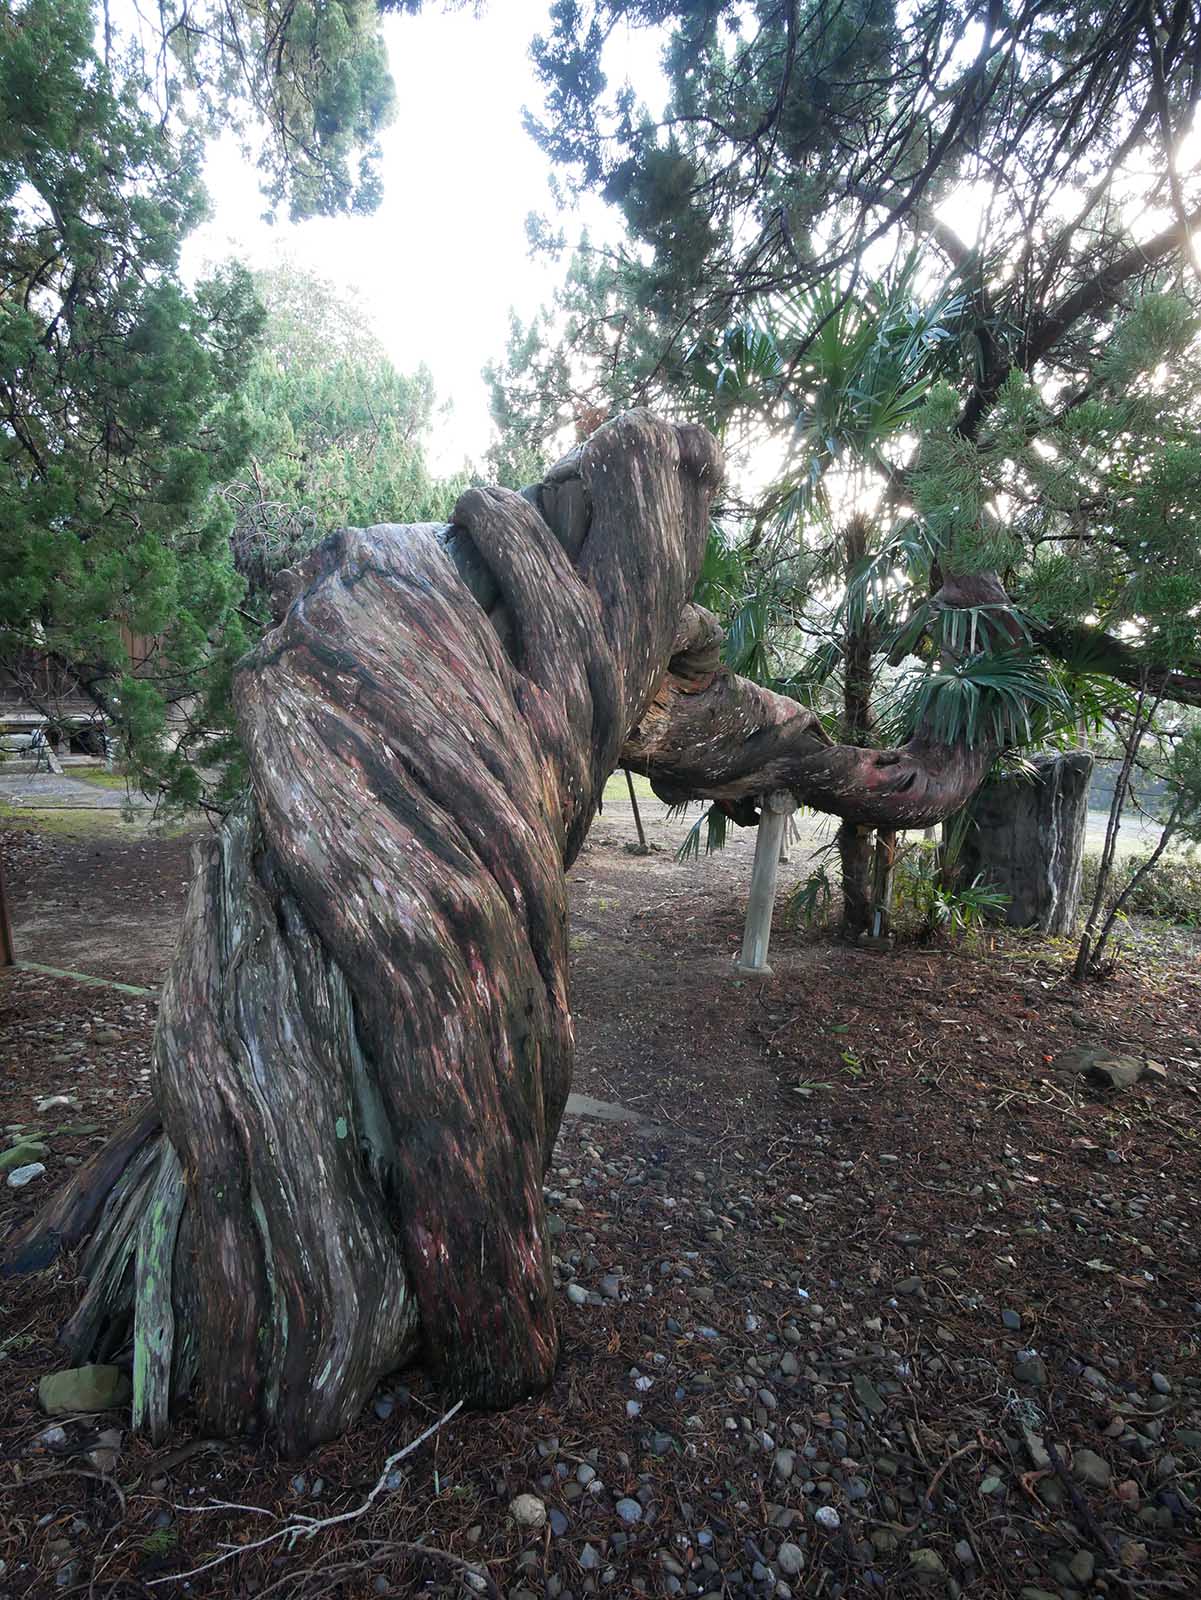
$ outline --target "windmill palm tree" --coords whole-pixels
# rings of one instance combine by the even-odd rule
[[[802,630],[808,635],[805,665],[772,687],[818,703],[841,741],[868,746],[877,742],[877,692],[883,642],[894,634],[915,582],[928,583],[934,554],[910,515],[899,511],[895,491],[933,384],[962,359],[968,299],[955,279],[922,290],[920,259],[915,252],[888,277],[856,288],[831,278],[798,298],[772,306],[769,317],[737,324],[693,352],[692,372],[699,390],[709,398],[711,423],[721,431],[766,432],[783,443],[783,463],[754,510],[743,547],[711,562],[727,596],[741,583],[740,599],[727,610],[729,663],[745,675],[771,677],[773,646]],[[895,836],[875,840],[875,889],[873,893],[873,831],[844,821],[835,838],[842,865],[844,926],[850,935],[887,933],[887,897]]]

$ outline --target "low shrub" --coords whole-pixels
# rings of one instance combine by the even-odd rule
[[[1126,914],[1141,915],[1188,926],[1201,926],[1201,858],[1195,850],[1185,854],[1166,853],[1127,900],[1124,909]],[[1148,852],[1122,858],[1112,877],[1109,899],[1111,903],[1147,858]],[[1086,908],[1090,903],[1095,889],[1099,867],[1099,854],[1090,851],[1084,856],[1081,904]]]

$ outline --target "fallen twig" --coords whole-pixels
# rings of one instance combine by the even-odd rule
[[[289,1521],[261,1539],[244,1544],[226,1547],[221,1554],[193,1569],[151,1580],[154,1585],[168,1582],[177,1583],[219,1566],[230,1560],[280,1540],[285,1541],[290,1549],[301,1539],[307,1539],[324,1529],[350,1521],[364,1514],[384,1491],[387,1478],[394,1467],[435,1434],[462,1409],[461,1399],[418,1436],[386,1460],[375,1484],[362,1504],[352,1510],[322,1518],[313,1518],[294,1512]],[[205,1512],[217,1510],[255,1510],[261,1514],[272,1515],[262,1509],[218,1502],[194,1507],[181,1506],[176,1509],[189,1512]],[[437,1552],[427,1551],[431,1556]]]
[[[1070,1477],[1057,1446],[1048,1438],[1045,1446],[1053,1468],[1073,1505],[1096,1540],[1111,1566],[1116,1570],[1120,1570],[1121,1562],[1108,1537],[1097,1521],[1083,1494]]]
[[[113,1477],[101,1472],[66,1466],[59,1466],[48,1471],[25,1479],[23,1485],[33,1485],[54,1477],[65,1475],[78,1477],[100,1482],[110,1489],[118,1499],[123,1518],[126,1511],[126,1498],[123,1490]]]
[[[282,1593],[292,1595],[298,1592],[297,1586],[310,1577],[319,1577],[335,1581],[345,1578],[393,1555],[423,1558],[449,1566],[472,1593],[485,1595],[490,1600],[496,1600],[500,1592],[491,1578],[481,1567],[443,1549],[428,1546],[420,1542],[389,1539],[382,1541],[356,1541],[340,1547],[336,1559],[314,1567],[300,1574],[290,1573],[280,1578],[259,1592],[259,1600],[267,1600],[270,1595]],[[350,1552],[362,1548],[369,1552],[359,1562],[345,1559]]]
[[[920,1504],[916,1518],[912,1523],[905,1525],[894,1522],[884,1522],[877,1524],[906,1537],[916,1532],[929,1509],[932,1497],[941,1479],[954,1462],[972,1452],[986,1448],[984,1441],[979,1437],[953,1453],[935,1473]]]

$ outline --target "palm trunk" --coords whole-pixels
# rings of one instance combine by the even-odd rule
[[[842,738],[847,744],[866,745],[872,743],[873,630],[865,618],[858,626],[847,626],[843,640],[843,697]],[[840,861],[843,910],[842,928],[845,937],[854,940],[870,932],[873,918],[873,853],[871,836],[844,822],[840,827],[836,841]],[[866,553],[868,530],[866,519],[858,516],[851,518],[844,532],[844,569],[848,583]]]
[[[836,844],[840,860],[843,903],[842,929],[847,938],[854,939],[868,931],[871,918],[872,890],[873,831],[844,820],[836,833]]]

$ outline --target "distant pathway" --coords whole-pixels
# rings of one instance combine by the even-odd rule
[[[135,809],[147,809],[150,803],[145,797],[135,791],[127,795],[124,788],[108,788],[74,777],[70,774],[28,773],[0,773],[0,803],[34,809],[67,809],[122,810],[128,801]]]

